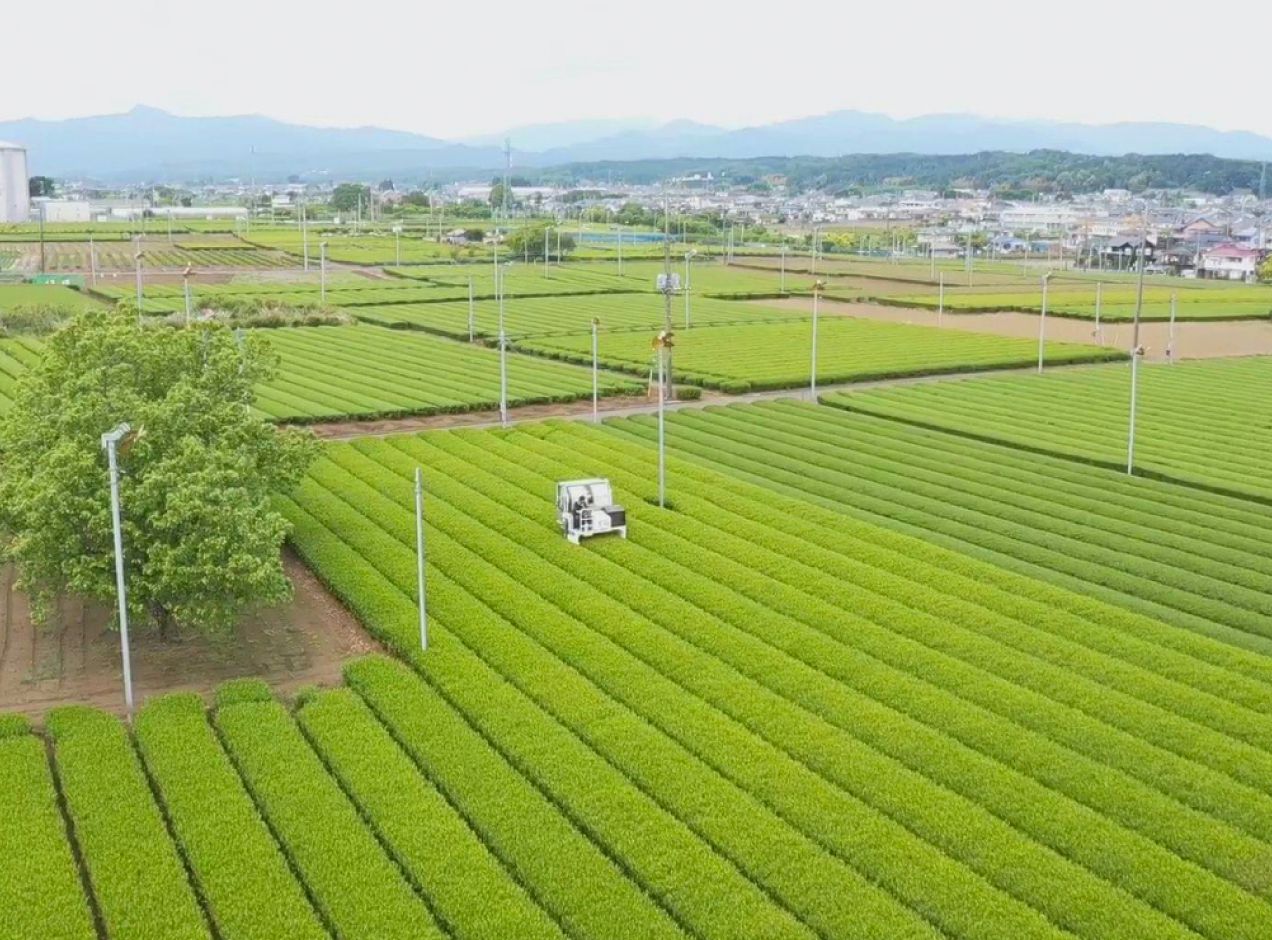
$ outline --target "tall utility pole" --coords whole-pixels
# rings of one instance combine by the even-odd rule
[[[502,204],[502,214],[506,222],[509,217],[509,207],[510,199],[509,192],[510,182],[511,150],[510,137],[506,137],[504,146],[505,164],[503,181]]]
[[[592,382],[592,419],[595,424],[598,420],[599,380],[598,344],[599,318],[594,317],[591,322]]]
[[[425,555],[426,548],[423,518],[424,496],[422,469],[418,465],[415,471],[414,487],[416,518],[417,589],[421,651],[428,651],[428,624],[426,590]]]
[[[140,325],[143,310],[143,291],[142,264],[143,252],[141,246],[140,236],[135,241],[135,252],[134,256],[135,262],[136,296],[136,300],[138,315],[138,321]]]
[[[101,446],[107,452],[109,473],[118,609],[119,614],[121,651],[126,709],[130,721],[134,706],[131,674],[126,583],[122,539],[119,476],[117,453],[121,442],[127,443],[132,430],[129,424],[121,423],[117,427],[101,436]]]
[[[319,245],[320,253],[320,303],[325,305],[326,301],[326,258],[327,240],[322,240]]]
[[[811,332],[810,369],[810,375],[809,398],[815,403],[817,399],[818,343],[818,308],[820,293],[824,286],[823,282],[819,280],[814,282],[813,289]]]
[[[669,338],[672,333],[672,300],[673,286],[670,247],[669,203],[664,195],[664,270],[663,283],[664,305],[664,331]],[[661,375],[664,398],[668,399],[672,398],[672,363],[670,345],[665,349],[666,364],[665,373]],[[664,352],[660,350],[660,364],[663,360]]]
[[[310,269],[309,256],[309,250],[306,206],[302,199],[301,206],[301,221],[303,252],[303,262],[304,272],[308,273]]]
[[[1136,423],[1138,373],[1140,361],[1144,352],[1140,344],[1140,324],[1142,311],[1148,226],[1148,207],[1145,201],[1143,212],[1140,252],[1140,267],[1137,285],[1137,295],[1133,323],[1132,346],[1132,368],[1127,451],[1127,475],[1134,475],[1134,458]]]
[[[1039,324],[1038,353],[1037,371],[1039,375],[1043,374],[1045,358],[1045,330],[1048,307],[1048,287],[1052,273],[1048,272],[1042,276],[1042,285],[1041,308]]]
[[[691,316],[691,285],[690,280],[692,251],[686,251],[684,256],[685,262],[685,279],[682,287],[685,303],[685,325],[687,329],[692,326]]]

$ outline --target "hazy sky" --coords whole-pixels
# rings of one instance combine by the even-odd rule
[[[852,107],[903,117],[936,112],[1084,121],[1165,120],[1272,134],[1266,54],[1254,45],[1272,32],[1272,1],[1234,0],[1221,4],[1068,2],[785,0],[779,3],[643,0],[639,3],[567,0],[543,3],[292,0],[218,0],[214,3],[63,0],[54,9],[17,0],[2,12],[5,49],[0,59],[0,118],[57,118],[124,111],[140,102],[190,116],[259,113],[289,121],[327,125],[372,124],[446,137],[492,132],[518,124],[601,117],[697,120],[734,127]]]

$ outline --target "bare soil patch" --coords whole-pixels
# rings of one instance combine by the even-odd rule
[[[1272,355],[1272,321],[1193,321],[1176,323],[1176,359],[1260,355]],[[1022,338],[1037,339],[1040,320],[1036,314],[1001,312],[978,314],[947,314],[940,318],[942,328]],[[1046,337],[1056,341],[1095,344],[1129,350],[1133,326],[1129,323],[1102,324],[1101,336],[1096,336],[1093,321],[1049,316],[1046,325]],[[932,310],[824,300],[819,308],[822,313],[928,326],[938,326],[938,314]],[[1169,324],[1160,322],[1141,323],[1141,342],[1147,347],[1148,360],[1165,361],[1169,336]],[[764,302],[769,306],[807,310],[811,301],[803,298]]]
[[[246,618],[233,635],[220,640],[193,635],[164,642],[152,628],[130,629],[134,694],[138,706],[149,697],[173,691],[194,691],[206,696],[222,681],[243,676],[259,676],[284,693],[312,684],[329,685],[340,683],[342,666],[346,659],[380,649],[356,620],[290,552],[283,559],[296,595],[291,603],[254,612]],[[121,714],[124,708],[120,643],[111,607],[65,597],[51,623],[41,629],[32,625],[25,595],[13,588],[15,572],[10,565],[0,570],[3,607],[0,611],[0,711],[19,711],[37,718],[52,708],[71,703],[88,704]]]

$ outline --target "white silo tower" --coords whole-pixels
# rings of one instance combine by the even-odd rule
[[[27,221],[30,209],[27,158],[26,150],[19,145],[0,141],[0,223]]]

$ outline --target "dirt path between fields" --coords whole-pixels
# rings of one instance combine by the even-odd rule
[[[152,629],[137,627],[129,631],[135,703],[139,706],[149,697],[173,691],[194,691],[206,696],[222,681],[243,676],[259,676],[285,694],[310,684],[339,685],[343,663],[352,657],[380,649],[356,620],[289,551],[283,561],[296,593],[291,603],[255,612],[244,619],[232,637],[217,640],[194,636],[165,641]],[[14,569],[7,565],[0,569],[0,711],[20,711],[37,719],[50,709],[68,703],[87,704],[123,715],[124,707],[120,644],[112,607],[65,597],[46,628],[32,625],[26,596],[13,588]]]
[[[1037,340],[1040,318],[1035,314],[1005,312],[980,314],[947,314],[939,318],[935,310],[824,300],[819,309],[827,314],[936,327],[940,319],[942,328]],[[1272,354],[1272,321],[1194,321],[1176,323],[1176,359],[1183,359]],[[1102,324],[1102,336],[1095,336],[1093,321],[1056,317],[1048,317],[1045,334],[1051,340],[1078,343],[1097,343],[1111,348],[1130,349],[1132,325],[1127,323]],[[1147,346],[1147,360],[1165,361],[1169,337],[1169,324],[1155,321],[1141,324],[1141,343]],[[763,302],[767,306],[808,312],[810,302],[807,298]]]

